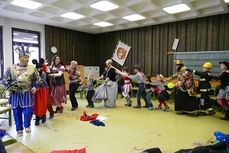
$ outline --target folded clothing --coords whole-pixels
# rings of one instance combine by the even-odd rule
[[[84,110],[82,117],[81,115],[80,120],[83,121],[89,121],[96,120],[96,119],[98,116],[98,114],[96,113],[89,115],[88,116]]]
[[[98,120],[92,120],[94,121],[90,121],[90,123],[96,126],[104,126],[106,125],[102,122]]]

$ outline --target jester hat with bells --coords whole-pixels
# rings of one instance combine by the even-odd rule
[[[23,56],[30,56],[31,52],[30,54],[29,47],[26,48],[26,51],[24,45],[23,44],[20,46],[16,46],[15,52],[19,55],[19,58]]]

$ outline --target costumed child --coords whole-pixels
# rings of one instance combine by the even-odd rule
[[[33,113],[34,97],[34,95],[38,86],[39,76],[39,75],[35,67],[31,65],[28,65],[30,55],[29,48],[28,46],[26,50],[25,49],[23,44],[22,46],[15,49],[19,55],[19,59],[20,63],[9,66],[6,72],[5,79],[5,84],[8,88],[10,92],[9,104],[10,104],[12,108],[18,136],[22,136],[23,134],[23,128],[25,128],[25,133],[30,133],[31,131],[30,124],[31,126],[31,121]]]
[[[221,74],[218,76],[213,76],[211,77],[215,80],[219,80],[221,83],[220,89],[218,94],[217,99],[218,103],[220,104],[223,109],[224,115],[225,116],[220,119],[227,120],[229,120],[229,62],[227,61],[222,61],[224,62],[220,62],[220,64]]]
[[[132,88],[131,79],[127,76],[123,76],[123,79],[124,83],[122,87],[122,94],[126,100],[126,102],[125,106],[129,106],[129,107],[133,104],[131,104],[132,102],[130,96],[129,92],[130,93]],[[128,76],[128,68],[126,67],[125,66],[122,70],[122,72],[127,74]]]
[[[86,107],[89,108],[94,108],[94,104],[92,100],[93,97],[95,93],[94,86],[96,83],[97,82],[93,79],[94,77],[94,75],[93,74],[89,74],[88,78],[87,87],[87,96],[86,96],[88,104]]]
[[[122,72],[116,68],[114,69],[116,69],[116,73],[117,73],[125,77],[127,77],[127,76],[132,80],[136,80],[138,84],[137,99],[137,105],[133,107],[139,109],[141,108],[141,97],[143,98],[145,102],[145,106],[142,107],[147,108],[149,107],[148,104],[146,97],[145,84],[146,79],[145,75],[141,70],[140,66],[136,65],[134,68],[135,75],[129,75],[125,73]]]
[[[148,108],[149,110],[153,110],[154,109],[151,99],[151,97],[153,93],[153,85],[151,83],[151,77],[149,76],[146,77],[145,87],[146,93],[146,97],[148,104]]]
[[[157,109],[161,110],[163,105],[164,105],[165,109],[164,111],[169,111],[169,107],[167,103],[166,102],[169,98],[170,97],[163,83],[164,77],[160,74],[161,75],[157,75],[157,80],[151,82],[152,85],[156,86],[155,90],[158,96],[159,104]]]
[[[48,89],[48,85],[46,81],[46,74],[44,68],[44,62],[45,62],[43,58],[41,58],[38,63],[38,61],[36,59],[32,60],[32,63],[36,65],[36,68],[39,74],[41,80],[40,80],[38,88],[34,96],[34,113],[36,117],[35,121],[35,125],[39,125],[40,120],[42,120],[42,123],[45,123],[46,121],[46,116],[47,106],[49,90]]]
[[[193,74],[200,76],[199,83],[200,98],[200,114],[198,115],[213,115],[215,114],[215,110],[214,112],[211,102],[210,104],[210,99],[209,95],[211,90],[211,86],[210,82],[212,78],[211,75],[210,71],[212,68],[213,67],[212,63],[208,62],[207,62],[203,64],[203,71],[201,72],[195,70],[191,71],[193,72]]]
[[[69,71],[68,70],[69,76],[69,80],[70,82],[69,87],[69,91],[70,99],[72,106],[71,111],[73,111],[77,109],[78,107],[78,103],[75,95],[81,82],[81,76],[79,70],[77,69],[78,63],[75,61],[71,61]]]

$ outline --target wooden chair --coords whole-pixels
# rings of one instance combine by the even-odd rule
[[[8,105],[8,99],[0,99],[0,114],[3,114],[8,112],[8,117],[0,117],[0,119],[8,119],[9,120],[9,124],[11,127],[12,123],[12,118],[11,107],[6,105]]]

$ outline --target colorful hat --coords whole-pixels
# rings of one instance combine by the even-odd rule
[[[228,70],[229,68],[229,62],[225,61],[221,62],[218,63],[223,64],[227,67]]]
[[[17,46],[15,50],[19,56],[19,57],[26,56],[30,56],[30,54],[29,47],[26,48],[26,51],[24,45],[22,44],[21,46]]]
[[[176,66],[177,65],[179,65],[183,64],[182,60],[178,59],[175,61]]]

